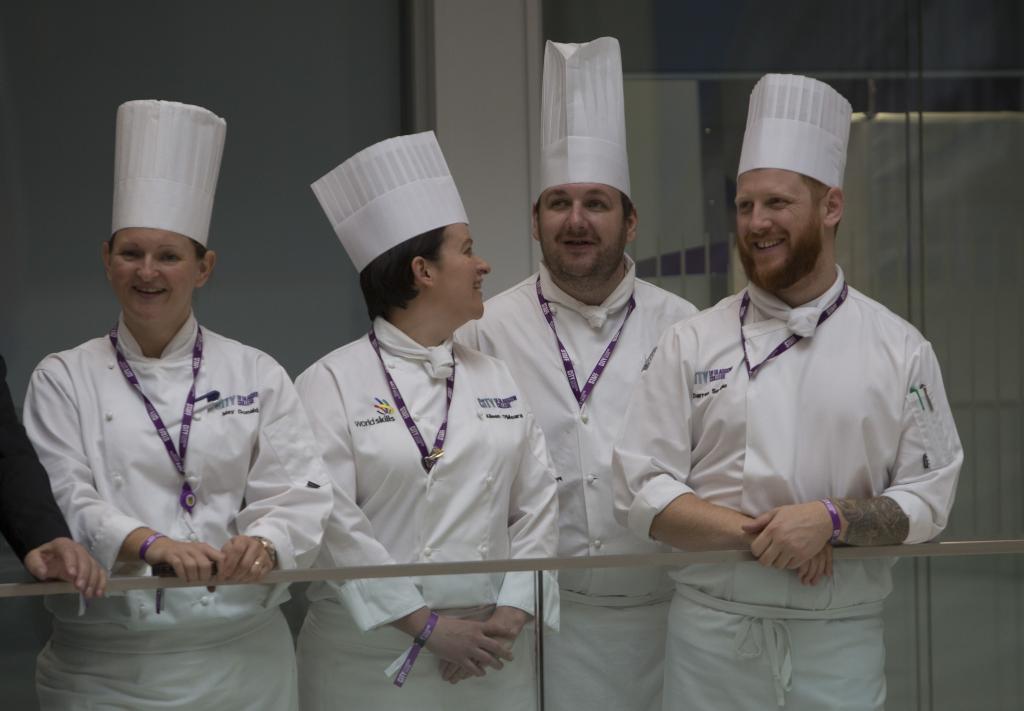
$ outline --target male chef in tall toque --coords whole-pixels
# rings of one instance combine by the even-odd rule
[[[637,237],[638,214],[630,196],[621,59],[617,39],[604,37],[584,44],[546,43],[541,124],[541,183],[533,210],[533,236],[539,243],[543,259],[538,272],[486,302],[485,316],[460,330],[456,338],[506,361],[532,407],[545,435],[559,480],[559,555],[572,556],[665,552],[664,545],[636,537],[612,518],[611,445],[623,422],[624,403],[653,347],[667,327],[697,311],[689,302],[635,277],[635,265],[623,250]],[[671,583],[663,569],[657,568],[561,570],[561,632],[544,637],[545,697],[547,709],[657,709],[661,707],[662,663]]]
[[[832,546],[919,543],[935,537],[946,527],[963,455],[933,348],[913,326],[848,285],[835,258],[835,241],[844,206],[842,184],[851,111],[849,102],[828,85],[807,77],[769,74],[758,81],[751,96],[737,183],[737,248],[750,284],[742,291],[666,332],[633,394],[613,456],[616,516],[638,535],[690,551],[749,547],[758,562],[690,565],[671,573],[677,584],[670,612],[665,668],[665,708],[883,709],[885,697],[882,603],[891,589],[890,559],[832,561]]]

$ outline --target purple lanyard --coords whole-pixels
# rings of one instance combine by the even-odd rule
[[[787,351],[804,338],[796,334],[791,335],[780,344],[759,364],[751,366],[749,358],[747,354],[743,332],[743,326],[749,307],[750,301],[749,292],[744,291],[739,312],[740,328],[740,337],[744,355],[744,359],[749,377],[753,378],[760,369],[769,361]],[[818,327],[831,316],[845,301],[848,293],[848,285],[844,283],[842,290],[834,302],[822,312],[817,322]]]
[[[178,448],[176,449],[164,422],[155,407],[145,394],[136,375],[118,347],[118,328],[116,324],[109,333],[109,339],[113,346],[118,364],[123,375],[141,396],[149,416],[168,453],[175,468],[182,477],[186,475],[184,463],[186,455],[195,401],[195,383],[202,360],[203,346],[201,328],[197,327],[197,333],[193,349],[192,364],[193,380],[185,404],[182,416]],[[196,497],[189,483],[184,481],[179,498],[179,504],[187,513],[191,514],[196,503]]]
[[[451,375],[446,379],[446,405],[444,418],[436,436],[433,448],[428,452],[424,438],[412,418],[397,385],[384,363],[378,340],[372,327],[368,334],[369,340],[381,363],[383,371],[392,394],[404,422],[408,430],[421,454],[421,463],[427,474],[444,454],[443,446],[446,438],[449,412],[453,395],[455,374],[455,367],[453,362]]]
[[[565,347],[559,337],[557,331],[554,317],[549,301],[543,296],[539,276],[536,282],[536,291],[541,310],[555,337],[569,385],[581,409],[584,405],[605,369],[620,338],[629,317],[636,306],[635,297],[631,294],[627,307],[626,314],[618,330],[604,351],[581,391],[574,366]]]

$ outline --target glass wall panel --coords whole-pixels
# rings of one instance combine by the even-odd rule
[[[923,2],[740,2],[716,5],[696,2],[544,2],[544,38],[578,42],[609,34],[621,40],[625,76],[627,125],[634,198],[642,218],[635,252],[640,274],[706,308],[746,283],[735,252],[732,203],[749,93],[756,80],[767,71],[808,74],[829,82],[852,102],[854,113],[845,178],[846,207],[837,242],[838,258],[851,284],[919,327],[936,350],[966,456],[956,503],[944,539],[1018,538],[1024,525],[1024,486],[1021,482],[1024,385],[1024,289],[1018,276],[1024,266],[1024,229],[1014,212],[1023,195],[1016,175],[1024,150],[1024,9],[1012,0],[971,3]],[[886,609],[890,708],[1014,707],[1019,701],[1019,647],[1024,635],[1012,596],[1022,572],[1013,563],[981,561],[903,561],[893,570],[897,584]],[[978,629],[994,630],[987,616],[998,614],[1005,624],[981,646],[1002,646],[1007,656],[990,655],[982,686],[953,671],[986,663],[971,657],[976,646],[953,641],[973,638]]]

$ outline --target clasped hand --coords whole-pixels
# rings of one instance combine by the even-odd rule
[[[233,537],[219,550],[206,543],[180,541],[165,537],[154,542],[146,552],[146,562],[152,565],[166,563],[174,569],[176,576],[189,582],[206,583],[258,583],[273,567],[273,562],[261,543],[254,537],[239,535]],[[216,564],[216,575],[214,575],[214,564]]]
[[[827,510],[821,502],[815,502],[777,507],[759,516],[749,523],[743,525],[743,531],[756,536],[750,547],[751,552],[761,564],[767,567],[796,570],[803,584],[814,585],[824,576],[832,576],[832,547],[829,542],[832,532],[832,524]]]
[[[513,657],[511,650],[518,636],[530,615],[515,607],[499,606],[488,620],[482,621],[465,620],[441,616],[426,646],[441,659],[440,672],[443,679],[453,684],[472,676],[483,677],[486,673],[485,668],[490,667],[497,670],[503,669],[503,661],[512,661]]]

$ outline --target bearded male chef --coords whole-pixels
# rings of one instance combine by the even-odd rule
[[[834,255],[837,228],[844,211],[842,184],[851,110],[850,103],[825,83],[801,76],[767,75],[753,88],[740,162],[736,199],[738,248],[749,286],[666,333],[634,392],[613,455],[616,515],[638,535],[689,550],[749,547],[757,563],[691,565],[676,571],[665,664],[667,708],[691,708],[882,709],[885,698],[882,602],[891,589],[890,559],[831,561],[831,546],[918,543],[936,537],[946,525],[963,456],[933,349],[914,327],[848,285]]]
[[[583,44],[546,43],[542,111],[541,187],[533,211],[533,237],[539,242],[543,259],[538,272],[486,303],[485,316],[459,331],[456,338],[506,361],[535,412],[547,440],[559,479],[559,556],[664,552],[662,545],[635,537],[612,516],[611,444],[622,423],[623,404],[651,350],[667,327],[697,311],[691,304],[636,277],[634,263],[623,251],[637,236],[638,215],[630,197],[621,61],[617,39],[605,37]],[[561,570],[561,632],[545,637],[545,696],[548,709],[651,709],[660,708],[663,648],[671,585],[663,568]]]

